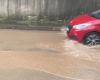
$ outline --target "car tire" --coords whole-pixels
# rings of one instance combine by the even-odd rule
[[[87,45],[92,46],[100,44],[100,33],[94,32],[90,32],[92,33],[88,33],[84,39],[83,42],[86,46]]]

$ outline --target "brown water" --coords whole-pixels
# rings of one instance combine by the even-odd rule
[[[69,80],[67,79],[74,80],[78,80],[76,79],[83,80],[100,80],[100,76],[99,78],[100,72],[100,62],[99,64],[100,58],[100,48],[99,46],[91,47],[85,46],[83,45],[67,39],[66,38],[63,34],[62,32],[56,31],[40,31],[14,30],[0,30],[0,79],[3,80],[21,80],[25,78],[25,80],[42,80],[46,79],[51,80]]]

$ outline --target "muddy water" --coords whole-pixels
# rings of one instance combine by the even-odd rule
[[[66,40],[64,41],[65,45],[64,43],[65,49],[65,53],[66,55],[70,55],[75,57],[87,60],[98,62],[100,62],[100,46],[99,45],[97,46],[90,46],[92,47],[84,45],[79,43],[75,41],[70,40]]]
[[[45,31],[28,31],[12,30],[0,30],[0,51],[43,51],[55,53],[60,53],[58,52],[62,51],[62,40],[64,38],[59,35],[57,35],[57,32],[55,32],[47,31],[49,32]]]
[[[22,30],[24,31],[18,30],[0,30],[0,76],[1,74],[0,79],[3,80],[21,80],[25,78],[27,78],[24,80],[33,80],[33,78],[34,74],[36,78],[35,79],[40,80],[44,79],[44,78],[49,80],[52,79],[51,77],[53,76],[53,79],[64,80],[69,80],[67,79],[75,80],[79,79],[80,80],[100,80],[100,76],[99,78],[100,72],[100,62],[99,64],[100,56],[100,48],[99,46],[91,47],[85,46],[74,41],[69,40],[64,36],[62,32],[42,31],[30,31]],[[37,78],[39,75],[40,77],[40,78]],[[41,77],[42,77],[42,79],[40,79]],[[6,76],[7,78],[4,77]],[[42,70],[42,74],[41,72]],[[12,75],[13,73],[13,77]],[[52,75],[50,75],[51,73]],[[18,74],[15,74],[16,73]],[[48,76],[49,75],[51,76]]]

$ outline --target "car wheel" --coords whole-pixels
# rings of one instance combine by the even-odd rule
[[[91,46],[95,45],[100,44],[100,34],[95,32],[94,32],[87,34],[87,35],[84,40],[84,44],[87,45]]]

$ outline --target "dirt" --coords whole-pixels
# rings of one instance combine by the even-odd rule
[[[100,62],[100,57],[99,52],[100,54],[100,48],[99,46],[91,47],[85,46],[81,44],[74,41],[69,40],[64,36],[62,32],[58,31],[46,31],[22,30],[15,30],[1,29],[0,32],[0,76],[1,74],[0,79],[3,80],[23,80],[21,79],[28,80],[42,80],[46,79],[51,80],[55,79],[60,80],[100,80],[100,76],[99,78],[100,72],[100,65],[99,60]]]

